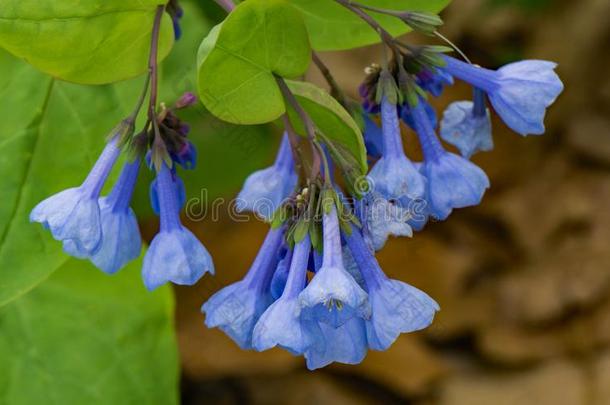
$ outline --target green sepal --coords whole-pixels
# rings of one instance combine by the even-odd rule
[[[310,221],[307,219],[303,218],[299,219],[295,226],[294,235],[294,242],[297,243],[301,242],[304,239],[308,232],[309,228]]]
[[[427,35],[433,35],[439,26],[443,25],[443,21],[437,14],[426,12],[406,12],[401,15],[401,19],[411,28],[416,31],[423,33]]]

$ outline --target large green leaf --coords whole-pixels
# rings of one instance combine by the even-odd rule
[[[309,32],[313,48],[320,51],[349,49],[372,44],[380,42],[379,35],[370,26],[349,10],[332,0],[287,0],[302,12]],[[359,0],[358,3],[385,9],[437,12],[443,9],[452,0]],[[370,13],[377,21],[393,35],[400,35],[409,31],[408,27],[400,20],[394,17],[374,13]]]
[[[75,1],[37,0],[3,0],[0,9],[0,46],[46,73],[61,79],[73,82],[91,84],[108,83],[137,76],[146,70],[151,38],[151,32],[156,8],[161,0],[97,0]],[[174,34],[170,17],[165,13],[162,23],[160,34],[159,59],[165,57],[171,48]]]
[[[361,175],[365,175],[368,169],[366,151],[361,130],[348,112],[326,91],[310,83],[297,81],[286,81],[289,87],[299,103],[306,111],[314,122],[318,131],[322,136],[326,143],[331,143],[330,148],[334,155],[341,154],[335,158],[345,158],[347,164]],[[289,116],[297,132],[304,135],[304,128],[301,121],[294,110],[289,109]]]
[[[61,252],[61,244],[53,240],[39,224],[29,224],[28,215],[32,208],[41,200],[63,189],[79,185],[102,149],[107,134],[131,109],[136,100],[138,83],[125,83],[120,93],[115,86],[82,87],[53,79],[0,50],[0,96],[5,106],[0,124],[0,190],[3,199],[0,205],[0,306],[31,289],[67,260],[67,256]]]
[[[0,403],[13,405],[28,404],[177,404],[178,361],[173,325],[173,297],[169,287],[163,287],[153,293],[147,292],[143,287],[139,270],[142,261],[137,261],[114,276],[108,276],[84,262],[72,259],[51,277],[28,294],[0,309],[0,356],[2,363],[0,370]]]
[[[285,112],[284,100],[274,77],[276,75],[288,78],[295,78],[305,73],[310,61],[310,49],[307,31],[300,13],[283,0],[250,0],[239,5],[227,18],[222,25],[215,28],[203,42],[198,57],[198,87],[200,98],[207,109],[222,120],[237,124],[258,124],[272,121]]]

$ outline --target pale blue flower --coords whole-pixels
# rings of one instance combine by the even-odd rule
[[[348,320],[338,328],[323,322],[318,322],[319,332],[319,338],[314,340],[314,344],[304,353],[308,370],[314,370],[324,367],[334,362],[346,364],[358,364],[362,362],[366,355],[368,350],[366,334],[365,321],[361,318],[355,317]]]
[[[137,219],[134,212],[129,206],[139,171],[140,160],[130,163],[126,163],[117,182],[108,197],[99,198],[99,203],[101,216],[102,238],[99,248],[88,257],[96,267],[109,274],[115,273],[131,261],[139,257],[141,250],[141,239]],[[78,255],[78,251],[72,241],[68,240],[64,244],[64,248],[69,254]]]
[[[284,228],[277,228],[269,231],[257,256],[246,276],[240,281],[230,285],[217,292],[202,306],[202,310],[206,315],[205,325],[209,328],[218,327],[230,337],[243,349],[252,349],[252,333],[255,326],[260,317],[273,301],[270,291],[270,284],[273,273],[277,266],[279,257],[278,253],[283,239]]]
[[[284,290],[279,299],[269,306],[259,319],[253,331],[252,346],[259,351],[267,350],[278,345],[294,354],[303,354],[313,343],[315,338],[319,336],[319,328],[315,322],[301,319],[301,308],[298,297],[305,287],[307,279],[307,269],[310,253],[311,244],[308,234],[304,239],[296,244],[290,265],[288,276]]]
[[[460,61],[448,56],[443,56],[447,62],[445,69],[452,75],[485,91],[494,109],[508,126],[516,132],[522,135],[533,134],[537,135],[545,133],[544,120],[547,107],[551,105],[563,90],[563,84],[554,70],[558,64],[549,61],[533,60],[527,60],[509,64],[496,71],[486,69]]]
[[[49,230],[55,239],[67,243],[70,247],[71,253],[77,257],[86,257],[99,248],[102,236],[102,227],[100,217],[100,209],[98,203],[98,198],[110,172],[120,153],[116,136],[106,146],[85,180],[80,187],[67,189],[44,200],[35,207],[30,214],[30,221],[40,223]]]
[[[179,213],[180,208],[172,171],[163,163],[157,175],[159,210],[160,208],[160,231],[153,239],[144,259],[142,272],[145,285],[150,291],[168,282],[184,285],[191,285],[195,283],[206,273],[214,274],[214,268],[211,256],[198,239],[186,228],[181,224]]]
[[[452,103],[445,111],[440,126],[440,132],[442,139],[458,148],[463,157],[468,159],[475,153],[479,151],[489,151],[493,149],[492,129],[490,113],[485,104],[485,96],[484,91],[474,88],[474,102],[466,101],[460,101]]]
[[[425,200],[426,192],[426,179],[417,170],[406,156],[403,149],[396,106],[389,102],[384,98],[381,105],[382,123],[384,146],[383,156],[374,166],[367,177],[371,188],[376,194],[397,205],[404,210],[409,211],[417,201]],[[411,227],[416,230],[422,229],[427,219],[425,213],[412,214],[408,222]]]
[[[412,210],[403,208],[400,204],[386,199],[377,192],[371,192],[364,197],[359,203],[361,210],[359,213],[371,244],[376,251],[381,250],[384,246],[390,236],[403,237],[412,237],[413,231],[409,223],[415,219],[417,214]],[[422,216],[422,220],[425,221],[425,216]]]
[[[323,255],[322,266],[316,273],[309,285],[301,293],[299,297],[303,310],[303,319],[325,322],[335,327],[339,327],[354,316],[366,318],[371,314],[366,293],[346,270],[343,263],[339,224],[336,209],[333,204],[330,212],[323,214]]]
[[[360,232],[356,227],[352,226],[352,231],[350,235],[344,234],[346,240],[350,250],[364,278],[372,309],[370,319],[366,320],[366,329],[368,345],[372,350],[387,350],[401,333],[413,332],[427,327],[432,323],[435,313],[440,309],[437,303],[425,293],[401,281],[390,279],[383,273],[373,253],[367,246]]]
[[[269,220],[274,212],[281,204],[285,200],[294,192],[298,182],[298,175],[295,170],[293,158],[288,135],[284,134],[275,162],[271,167],[252,173],[246,180],[237,198],[236,208],[238,212],[247,211],[253,212],[265,219]]]
[[[421,143],[424,156],[424,161],[421,170],[427,178],[428,191],[427,195],[428,209],[431,215],[438,219],[443,220],[447,218],[454,208],[462,208],[479,204],[486,190],[490,185],[487,175],[476,165],[458,155],[449,152],[445,150],[438,139],[420,102],[412,110],[417,133]]]

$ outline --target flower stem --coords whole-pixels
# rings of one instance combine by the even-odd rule
[[[348,108],[347,99],[345,95],[333,76],[329,69],[314,51],[312,54],[313,61],[329,85],[331,89],[331,95],[336,99],[337,99],[342,106],[347,109]]]
[[[217,4],[227,11],[229,14],[235,7],[235,5],[232,0],[215,0]]]

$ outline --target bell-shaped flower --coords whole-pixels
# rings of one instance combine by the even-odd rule
[[[238,212],[249,211],[253,212],[265,219],[269,220],[274,212],[277,210],[285,199],[289,197],[296,187],[298,182],[298,175],[295,170],[293,157],[288,135],[284,134],[275,162],[272,166],[265,169],[254,172],[247,178],[236,200],[236,208]]]
[[[270,291],[270,282],[278,263],[280,249],[284,232],[283,227],[269,231],[249,271],[243,279],[224,288],[216,293],[202,306],[202,310],[206,315],[205,323],[208,328],[218,327],[237,343],[243,349],[252,349],[252,333],[255,326],[260,317],[273,301]]]
[[[417,215],[414,210],[406,209],[393,201],[389,201],[376,192],[371,192],[358,202],[361,207],[360,215],[364,226],[366,227],[367,235],[374,249],[377,251],[382,249],[390,236],[405,237],[412,237],[413,231],[409,223],[417,219]],[[421,216],[420,220],[425,221],[425,216]]]
[[[80,187],[71,188],[58,193],[40,202],[30,213],[30,221],[40,223],[49,230],[54,238],[65,243],[69,241],[70,251],[77,257],[86,257],[98,249],[102,238],[102,230],[98,200],[99,196],[108,176],[120,153],[118,145],[118,140],[115,136],[106,146],[85,180]]]
[[[342,325],[338,327],[334,327],[331,325],[323,322],[319,322],[317,331],[318,337],[304,354],[308,370],[315,370],[326,366],[334,362],[346,364],[358,364],[363,361],[368,351],[365,322],[362,318],[354,317],[347,321]]]
[[[298,297],[305,287],[307,279],[307,268],[309,260],[311,245],[310,239],[307,234],[303,239],[295,245],[285,287],[281,297],[267,308],[256,324],[253,331],[252,346],[259,351],[266,350],[276,346],[280,346],[294,354],[302,354],[312,345],[315,338],[319,336],[317,323],[301,319],[301,309]]]
[[[440,309],[437,303],[425,293],[401,281],[390,279],[383,273],[372,251],[368,248],[358,228],[352,226],[352,231],[350,235],[344,234],[346,240],[350,250],[364,278],[372,309],[370,319],[366,320],[366,330],[368,345],[372,350],[387,350],[401,333],[406,333],[424,329],[432,323],[435,313]]]
[[[454,208],[462,208],[479,204],[486,190],[490,185],[487,175],[477,166],[468,160],[458,155],[446,151],[438,139],[421,103],[411,108],[424,157],[424,161],[421,170],[427,178],[428,191],[427,196],[428,208],[431,215],[438,219],[443,220],[447,218]]]
[[[179,212],[180,208],[174,179],[174,175],[164,162],[157,174],[158,198],[160,214],[160,231],[153,239],[144,259],[142,272],[145,285],[150,291],[168,282],[183,285],[191,285],[195,283],[206,273],[214,274],[214,268],[211,256],[199,240],[186,228],[181,224]]]
[[[382,126],[384,146],[383,156],[374,166],[367,177],[371,188],[376,194],[398,205],[404,210],[408,210],[418,201],[424,200],[426,195],[426,179],[417,170],[404,153],[400,131],[397,108],[385,98],[381,102]],[[425,215],[421,218],[414,216],[409,221],[409,225],[416,230],[422,229],[427,219]]]
[[[99,248],[88,257],[96,267],[109,274],[115,273],[131,261],[139,257],[141,250],[141,239],[137,219],[134,212],[129,206],[138,175],[140,164],[140,160],[130,163],[126,163],[117,182],[108,197],[99,198],[99,202],[101,218],[102,236]],[[78,255],[76,247],[72,240],[66,240],[63,247],[69,254]]]
[[[344,268],[339,223],[336,209],[333,204],[331,210],[323,214],[323,254],[322,265],[316,273],[312,280],[299,296],[304,319],[328,323],[334,327],[339,327],[353,317],[367,318],[370,314],[370,307],[368,303],[367,294]]]
[[[447,64],[444,69],[457,78],[485,91],[493,107],[505,123],[514,131],[522,135],[534,134],[538,135],[544,133],[544,119],[546,110],[556,99],[563,90],[563,84],[554,70],[557,65],[553,62],[537,60],[527,60],[508,64],[495,71],[468,64],[451,57],[444,55]]]
[[[479,151],[489,151],[493,149],[492,128],[490,114],[489,110],[485,107],[485,94],[482,90],[475,88],[474,93],[473,101],[460,101],[452,103],[444,112],[440,127],[440,133],[442,139],[458,148],[462,156],[468,159],[475,153]]]

